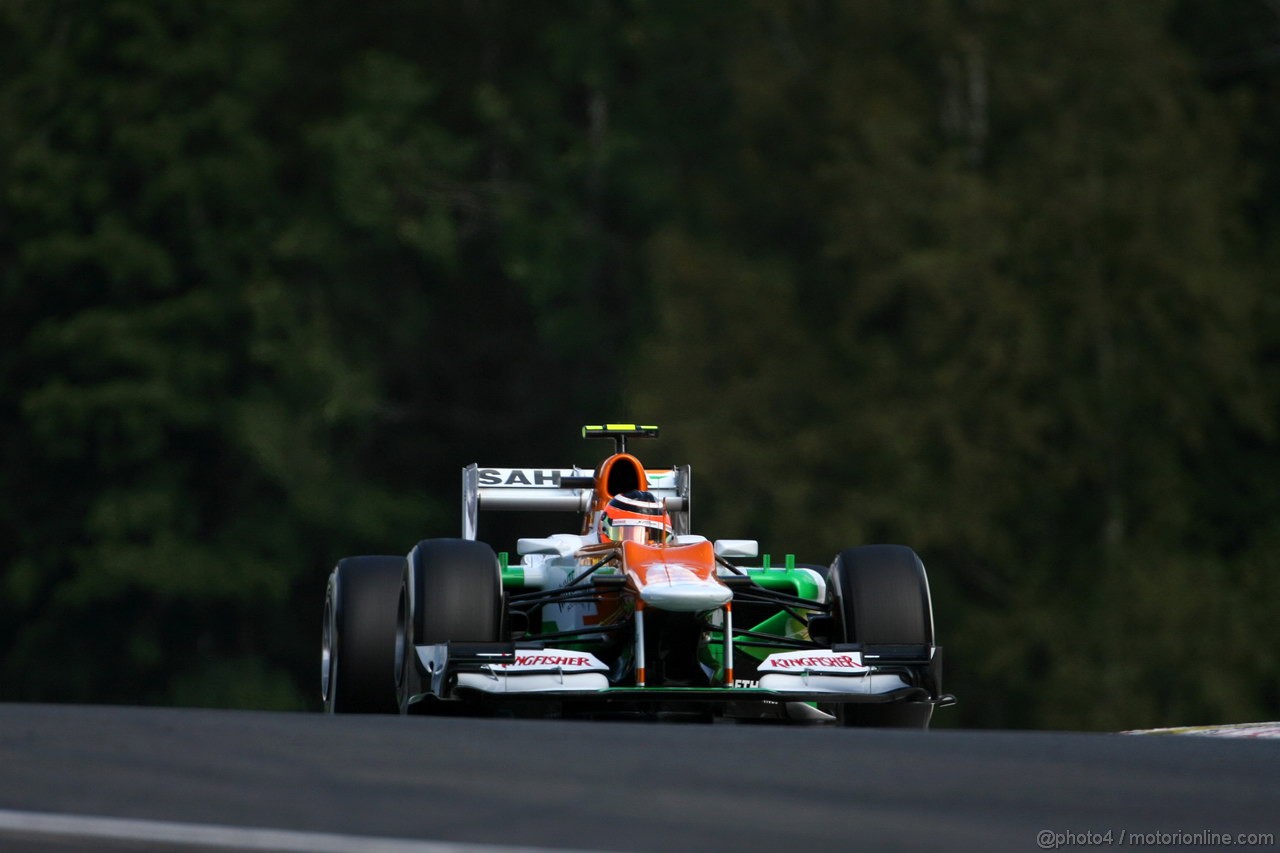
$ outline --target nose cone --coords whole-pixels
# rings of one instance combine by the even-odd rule
[[[714,582],[691,580],[646,585],[639,593],[645,604],[663,610],[679,612],[696,612],[717,609],[723,606],[731,600],[732,592],[728,587]]]

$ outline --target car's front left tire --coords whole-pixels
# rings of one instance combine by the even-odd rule
[[[847,549],[838,554],[829,570],[828,583],[838,639],[843,642],[878,645],[933,646],[934,634],[931,602],[925,567],[913,549],[898,545],[873,545]],[[832,707],[838,723],[847,726],[910,728],[927,728],[932,717],[933,703],[920,701],[903,701],[879,704],[846,703]]]
[[[427,688],[418,670],[415,646],[453,642],[497,642],[503,638],[505,619],[501,572],[496,554],[488,544],[466,539],[430,539],[419,542],[410,553],[404,565],[395,617],[398,627],[394,648],[398,705],[401,713],[410,713],[410,699]],[[431,701],[412,705],[414,712],[428,712],[436,706]]]

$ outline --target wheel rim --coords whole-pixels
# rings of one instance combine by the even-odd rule
[[[408,651],[407,630],[407,595],[403,588],[398,603],[394,659],[396,687],[403,707],[405,697],[404,693],[407,689],[407,675],[406,671]]]
[[[322,640],[322,670],[321,674],[322,692],[322,699],[327,707],[332,705],[331,693],[332,689],[334,646],[334,610],[331,592],[326,597],[325,601]]]

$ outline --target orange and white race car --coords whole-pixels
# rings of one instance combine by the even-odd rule
[[[927,728],[934,708],[955,702],[941,691],[941,649],[935,644],[930,594],[924,566],[912,548],[892,544],[843,549],[828,567],[798,564],[790,554],[778,566],[749,539],[710,541],[690,531],[691,468],[649,468],[627,450],[628,440],[657,437],[657,426],[626,424],[585,426],[583,437],[613,440],[616,448],[594,469],[463,468],[462,537],[425,539],[404,556],[366,556],[342,558],[330,575],[325,602],[322,647],[322,696],[326,712],[465,714],[766,720]],[[577,532],[518,540],[515,561],[477,538],[481,510],[565,511],[580,516]]]

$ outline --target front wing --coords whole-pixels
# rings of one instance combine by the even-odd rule
[[[589,653],[513,643],[445,643],[416,647],[418,661],[426,676],[423,685],[427,692],[411,697],[410,704],[420,701],[499,703],[511,700],[630,706],[669,703],[723,704],[764,703],[882,704],[904,702],[945,705],[953,703],[952,697],[933,694],[928,675],[941,651],[935,647],[871,647],[844,645],[828,650],[789,652],[772,655],[759,666],[759,686],[670,687],[666,686],[613,686],[609,680],[609,666]]]

